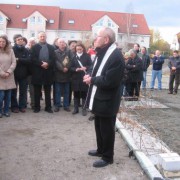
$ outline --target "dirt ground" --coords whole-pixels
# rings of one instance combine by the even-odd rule
[[[145,109],[137,110],[140,115],[144,118],[150,122],[151,126],[146,125],[151,131],[153,127],[160,138],[162,140],[170,147],[170,149],[180,154],[180,92],[176,95],[174,95],[168,94],[168,90],[163,90],[161,91],[155,90],[151,92],[152,98],[159,102],[168,107],[169,108],[163,109],[158,109],[160,108],[154,109]]]
[[[33,113],[29,107],[26,113],[11,114],[11,118],[6,118],[4,117],[0,119],[0,180],[133,180],[144,180],[148,179],[140,167],[136,160],[130,159],[128,156],[129,149],[118,133],[116,133],[115,151],[114,164],[100,169],[93,168],[92,164],[98,157],[91,157],[87,155],[88,150],[96,148],[96,145],[93,121],[88,121],[89,114],[85,117],[80,114],[74,115],[63,110],[57,113],[50,114],[42,110],[37,114]],[[174,95],[167,95],[168,90],[156,91],[151,92],[153,98],[158,101],[167,106],[169,108],[163,109],[142,109],[138,112],[151,123],[161,139],[174,151],[180,154],[180,143],[179,139],[180,135],[180,94]]]
[[[89,116],[84,117],[80,114],[74,115],[63,110],[57,113],[50,114],[42,110],[38,114],[33,113],[31,109],[28,109],[26,113],[11,114],[11,118],[6,118],[4,117],[0,119],[0,180],[133,180],[147,180],[146,176],[142,171],[137,161],[129,158],[128,155],[128,148],[118,133],[116,133],[115,153],[114,164],[108,166],[104,168],[97,169],[91,166],[93,162],[99,158],[95,157],[91,157],[87,155],[88,150],[96,148],[94,128],[94,122],[87,120]]]

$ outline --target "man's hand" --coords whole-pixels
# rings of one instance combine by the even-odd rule
[[[47,62],[42,61],[43,64],[41,66],[42,68],[47,69],[48,69],[48,65],[49,66]]]
[[[63,70],[63,72],[67,72],[68,70],[69,69],[65,67]]]
[[[3,77],[1,78],[5,79],[9,77],[10,75],[11,74],[7,72],[1,76]]]
[[[77,67],[76,72],[81,71],[86,71],[87,68],[85,67],[80,67],[82,68],[78,68]]]
[[[172,70],[175,71],[176,69],[176,67],[172,67]]]
[[[87,68],[83,66],[83,67],[80,68],[81,71],[86,71]]]
[[[89,85],[91,84],[91,76],[89,75],[85,75],[83,78],[83,82],[84,82]]]

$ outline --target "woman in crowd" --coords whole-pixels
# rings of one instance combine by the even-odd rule
[[[11,98],[11,89],[17,88],[16,87],[14,79],[14,72],[16,65],[16,59],[13,51],[11,47],[10,49],[10,45],[8,40],[6,36],[0,36],[0,118],[2,118],[4,114],[4,116],[8,117],[10,116],[9,109]]]
[[[87,115],[85,104],[88,87],[89,86],[84,83],[83,82],[83,77],[85,74],[88,68],[91,66],[92,62],[90,57],[86,52],[86,50],[83,44],[79,43],[76,46],[76,54],[73,59],[71,69],[73,73],[72,78],[72,89],[74,93],[74,109],[73,114],[77,114],[79,111],[79,105],[81,97],[82,99],[82,115],[85,116]]]

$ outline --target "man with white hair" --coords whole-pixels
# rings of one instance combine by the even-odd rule
[[[119,109],[120,103],[120,88],[123,77],[124,71],[124,62],[122,54],[116,46],[115,41],[115,34],[113,30],[109,28],[102,28],[98,33],[97,37],[95,39],[96,49],[97,53],[97,57],[95,60],[92,72],[84,76],[84,82],[90,86],[91,92],[90,97],[89,108],[95,116],[95,128],[97,144],[97,149],[89,151],[89,156],[98,156],[103,159],[94,162],[93,165],[95,167],[103,167],[113,163],[114,150],[115,132],[115,127],[116,115]]]
[[[55,86],[55,107],[54,111],[57,112],[58,112],[61,106],[61,101],[62,89],[63,91],[63,104],[64,110],[68,112],[70,111],[69,104],[69,93],[70,89],[71,73],[70,69],[71,67],[72,62],[73,54],[68,48],[67,50],[67,45],[64,39],[59,38],[57,42],[57,44],[59,48],[56,50],[55,51],[55,74],[54,78]]]
[[[133,49],[132,49],[129,51],[130,57],[126,65],[126,69],[130,72],[128,72],[128,78],[129,76],[128,82],[126,88],[127,92],[130,97],[135,97],[133,96],[139,97],[140,89],[140,83],[143,79],[142,62],[142,61],[137,54],[137,50]]]
[[[34,102],[35,100],[34,108],[34,112],[37,113],[40,111],[40,102],[41,92],[42,86],[43,86],[45,94],[45,111],[49,113],[53,113],[51,105],[51,86],[53,82],[54,64],[55,55],[54,52],[54,47],[46,42],[46,33],[44,32],[40,32],[38,35],[38,40],[39,42],[32,47],[31,55],[33,67],[32,68],[32,83],[34,87]]]

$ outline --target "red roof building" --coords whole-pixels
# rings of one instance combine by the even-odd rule
[[[0,4],[0,34],[4,33],[7,34],[11,41],[14,34],[19,33],[28,38],[35,36],[36,38],[38,31],[46,31],[49,43],[50,42],[51,44],[56,37],[61,37],[67,40],[79,40],[87,42],[91,42],[92,38],[102,26],[106,26],[110,27],[115,31],[116,35],[116,40],[120,45],[124,46],[128,43],[134,43],[136,42],[144,46],[149,47],[150,32],[145,18],[143,14],[134,14],[114,12],[97,11],[85,10],[63,9],[55,6],[42,6],[26,5],[4,4]]]

